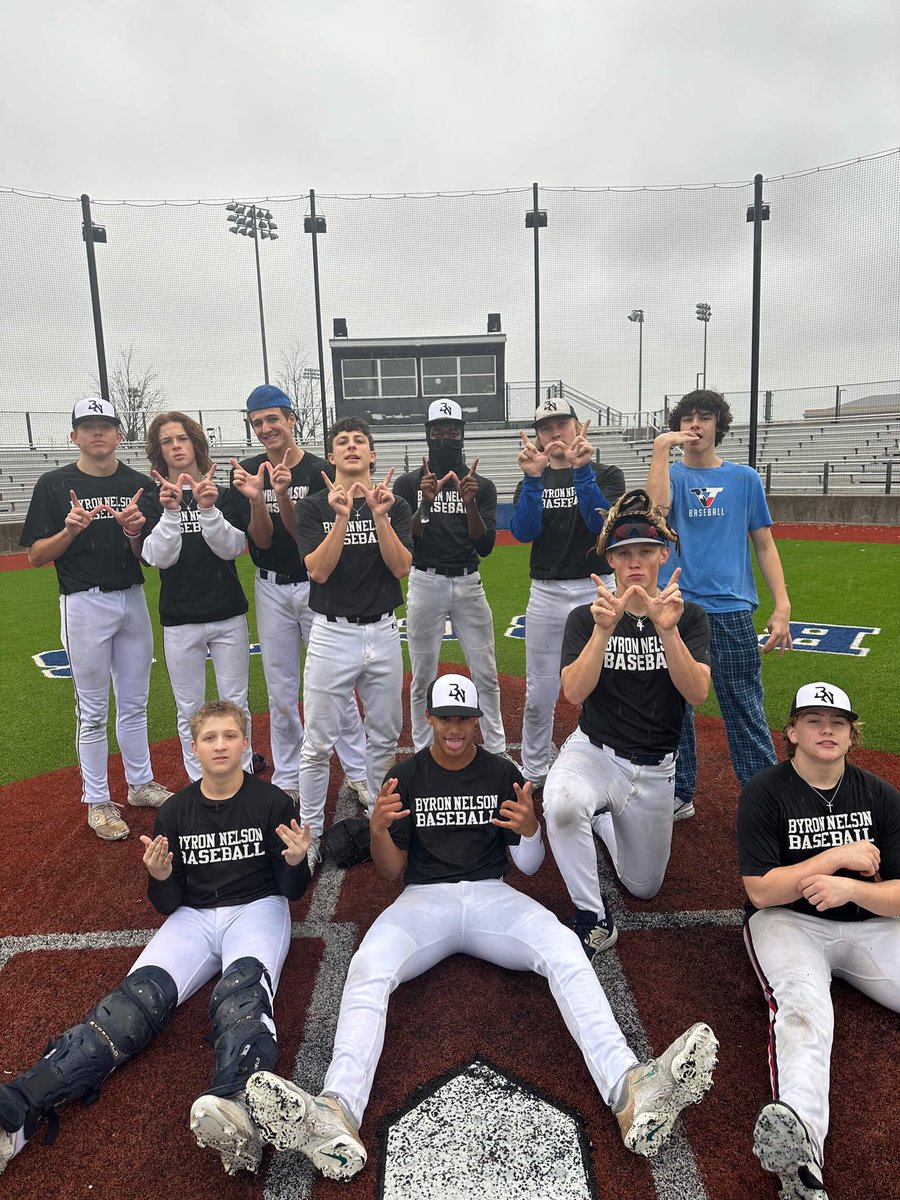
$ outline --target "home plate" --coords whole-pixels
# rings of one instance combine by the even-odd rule
[[[381,1196],[384,1200],[473,1200],[596,1200],[588,1158],[588,1142],[579,1117],[482,1059],[478,1058],[414,1092],[406,1109],[385,1119],[380,1133],[384,1144]]]

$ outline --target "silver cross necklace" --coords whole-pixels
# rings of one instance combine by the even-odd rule
[[[639,632],[643,632],[646,617],[642,616],[638,616],[626,610],[627,615],[633,620],[634,620]]]
[[[794,769],[798,775],[819,798],[827,807],[830,815],[833,809],[833,804],[841,787],[845,773],[845,768],[843,769],[830,798],[827,797],[809,782],[794,765]]]

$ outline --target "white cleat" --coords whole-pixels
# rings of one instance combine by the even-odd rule
[[[367,1159],[366,1151],[354,1127],[335,1098],[330,1096],[312,1096],[296,1085],[269,1072],[261,1071],[251,1076],[247,1084],[246,1097],[254,1121],[265,1139],[281,1150],[300,1150],[326,1178],[341,1180],[350,1179],[362,1169]]]
[[[367,813],[371,810],[372,805],[370,793],[367,784],[367,780],[353,780],[345,775],[345,785],[355,794],[357,802],[361,808],[365,809]]]
[[[627,1075],[621,1098],[615,1112],[626,1147],[635,1153],[648,1157],[655,1155],[667,1140],[682,1109],[689,1104],[699,1102],[712,1084],[712,1074],[717,1061],[718,1042],[711,1028],[704,1023],[697,1023],[676,1039],[660,1057],[648,1063],[636,1065]]]
[[[781,1187],[779,1194],[782,1200],[828,1200],[807,1128],[796,1112],[787,1105],[777,1101],[764,1106],[759,1113],[754,1131],[754,1152],[764,1170],[778,1176]]]
[[[241,1096],[226,1098],[207,1094],[197,1098],[192,1105],[190,1116],[190,1127],[199,1146],[217,1151],[227,1174],[234,1175],[241,1169],[255,1174],[260,1164],[263,1148],[263,1140]]]
[[[138,787],[128,786],[128,804],[137,807],[160,808],[173,793],[154,780]]]

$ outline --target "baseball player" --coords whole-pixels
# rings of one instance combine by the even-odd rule
[[[207,440],[201,426],[186,414],[176,411],[156,415],[147,432],[146,451],[158,489],[143,495],[138,505],[146,518],[141,539],[131,544],[147,564],[160,568],[160,613],[167,670],[174,694],[185,771],[191,780],[200,779],[200,765],[193,751],[189,720],[205,701],[207,652],[212,660],[219,697],[233,701],[248,717],[249,645],[247,603],[234,561],[245,550],[247,509],[233,490],[217,487]],[[249,742],[243,769],[252,773],[252,752]]]
[[[511,532],[518,541],[532,543],[530,558],[531,589],[526,612],[525,640],[526,660],[526,698],[523,718],[521,759],[523,772],[536,789],[542,786],[548,770],[555,707],[559,692],[559,662],[566,616],[575,606],[591,603],[597,590],[590,575],[608,576],[609,566],[594,553],[594,542],[602,527],[606,509],[626,490],[621,469],[593,463],[594,448],[587,439],[589,420],[579,426],[573,406],[559,399],[547,399],[536,409],[534,421],[536,436],[534,443],[521,431],[522,448],[517,458],[524,475],[515,492]]]
[[[402,656],[395,610],[402,602],[401,579],[409,573],[412,559],[411,512],[405,500],[388,490],[392,471],[381,485],[373,486],[371,472],[376,456],[369,427],[361,418],[349,417],[338,420],[328,431],[329,461],[334,466],[334,481],[321,472],[328,489],[308,496],[297,504],[296,518],[299,553],[311,579],[309,605],[315,614],[304,667],[304,687],[306,728],[299,770],[299,806],[303,821],[311,823],[314,860],[323,828],[330,760],[348,702],[357,687],[365,709],[366,771],[370,794],[374,796],[393,758],[402,722]]]
[[[519,870],[532,875],[543,862],[544,850],[529,787],[511,760],[491,754],[475,744],[480,707],[476,686],[466,677],[449,673],[434,680],[427,689],[427,720],[433,730],[433,744],[394,768],[378,793],[371,821],[371,852],[378,872],[391,881],[405,875],[405,890],[373,923],[351,962],[342,998],[333,1054],[321,1095],[315,1096],[267,1071],[253,1075],[247,1085],[247,1101],[259,1130],[280,1149],[299,1149],[329,1178],[347,1179],[363,1168],[367,1156],[359,1132],[384,1039],[389,997],[398,984],[421,974],[454,953],[465,953],[513,970],[532,970],[546,977],[567,1027],[578,1043],[595,1086],[616,1115],[626,1147],[648,1157],[662,1147],[682,1107],[700,1100],[711,1083],[718,1042],[707,1024],[694,1024],[656,1061],[638,1064],[615,1020],[599,980],[582,953],[577,939],[544,906],[504,883],[510,856]]]
[[[737,833],[740,868],[748,899],[743,939],[767,1001],[770,1024],[769,1058],[773,1100],[760,1110],[754,1133],[754,1150],[765,1170],[779,1176],[782,1200],[828,1200],[822,1181],[823,1149],[829,1122],[829,1076],[834,1021],[830,990],[832,976],[842,979],[891,1011],[900,1012],[900,796],[887,782],[849,763],[849,754],[859,742],[859,721],[846,692],[830,683],[806,683],[796,693],[784,733],[788,760],[759,772],[744,787],[738,805]]]
[[[245,712],[222,699],[205,705],[191,720],[194,752],[201,764],[202,777],[172,797],[158,813],[153,838],[142,836],[150,902],[167,918],[141,953],[123,982],[76,1024],[53,1040],[37,1065],[0,1087],[0,1172],[46,1119],[51,1143],[57,1132],[56,1107],[74,1099],[95,1100],[107,1075],[143,1050],[168,1024],[174,1010],[221,970],[209,1006],[216,1063],[211,1086],[192,1106],[190,1124],[199,1145],[215,1148],[228,1174],[258,1169],[263,1144],[244,1102],[245,1081],[258,1068],[274,1066],[277,1055],[272,1003],[290,941],[289,901],[301,897],[310,880],[306,857],[310,834],[293,820],[293,805],[281,790],[241,771],[248,743]]]
[[[253,389],[247,401],[247,418],[265,452],[240,463],[233,459],[232,485],[249,503],[248,539],[250,555],[257,568],[254,584],[256,622],[268,694],[273,771],[272,781],[297,800],[300,748],[305,734],[298,707],[301,643],[308,645],[314,615],[309,606],[309,577],[298,553],[293,528],[284,526],[284,517],[303,496],[323,489],[322,471],[328,468],[327,461],[298,447],[294,439],[295,418],[289,397],[278,387],[266,384]],[[335,747],[350,786],[364,806],[369,799],[365,781],[365,739],[356,697],[350,694]]]
[[[701,605],[708,615],[711,632],[712,681],[725,726],[733,768],[742,787],[758,771],[775,762],[775,752],[764,711],[759,646],[752,616],[759,604],[747,535],[753,543],[758,564],[775,603],[762,653],[791,648],[790,607],[780,558],[771,531],[772,523],[760,478],[751,467],[725,461],[715,452],[733,422],[730,407],[719,393],[702,389],[687,393],[669,415],[670,431],[656,437],[646,489],[679,531],[680,543],[659,578],[664,586],[675,569],[683,567],[682,589],[686,599]],[[695,815],[693,801],[697,771],[693,710],[688,708],[679,745],[675,787],[676,820]],[[669,452],[679,446],[684,457],[669,468]]]
[[[699,704],[707,698],[710,681],[708,622],[702,608],[681,599],[678,571],[661,591],[656,581],[674,535],[642,490],[625,493],[613,506],[597,543],[597,554],[605,554],[615,573],[615,592],[596,577],[593,603],[573,609],[566,622],[562,652],[562,689],[568,701],[582,707],[578,726],[568,739],[550,770],[544,790],[544,811],[551,848],[576,910],[573,925],[590,960],[614,944],[618,933],[598,881],[594,831],[605,842],[618,877],[631,894],[647,899],[655,896],[662,884],[671,849],[675,753],[686,703]]]
[[[119,462],[116,455],[122,437],[119,419],[110,401],[90,396],[74,404],[70,439],[79,451],[76,462],[46,472],[36,483],[20,540],[33,567],[54,562],[60,591],[61,638],[68,655],[75,692],[77,754],[83,783],[82,801],[88,806],[88,825],[102,841],[126,839],[130,829],[109,794],[107,729],[111,678],[116,704],[116,732],[128,785],[127,802],[135,807],[158,807],[172,794],[153,779],[147,733],[147,706],[153,642],[140,565],[128,543],[141,537],[145,519],[137,504],[152,480]]]
[[[431,402],[425,424],[428,453],[421,468],[397,478],[393,491],[406,500],[413,512],[413,568],[408,579],[406,632],[412,671],[410,698],[413,744],[417,751],[431,744],[431,730],[425,720],[425,696],[429,680],[436,676],[446,621],[449,617],[478,689],[484,714],[480,724],[486,750],[500,755],[506,751],[495,656],[493,619],[479,571],[479,559],[492,553],[496,535],[496,487],[492,481],[476,473],[477,457],[467,470],[463,454],[464,420],[460,404],[448,398]]]

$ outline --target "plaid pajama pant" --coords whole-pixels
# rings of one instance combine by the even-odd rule
[[[723,716],[732,764],[741,787],[755,774],[776,762],[774,747],[763,708],[760,652],[751,612],[743,610],[726,612],[707,612],[711,634],[710,649],[712,684]],[[692,800],[696,786],[697,766],[693,707],[686,705],[676,763],[675,792],[676,804]]]

